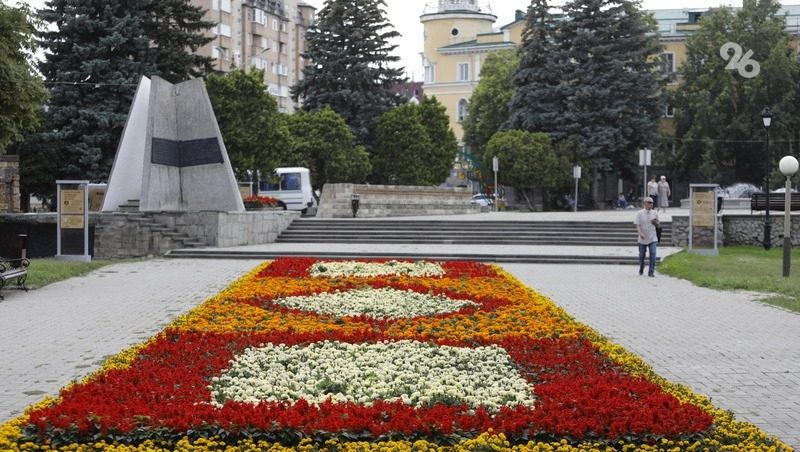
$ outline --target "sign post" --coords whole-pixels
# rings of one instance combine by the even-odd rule
[[[715,184],[690,184],[690,211],[688,240],[689,252],[705,255],[714,256],[718,255],[718,240],[719,218],[717,214],[717,201],[716,190],[719,186]]]
[[[647,185],[648,181],[647,176],[647,166],[651,166],[651,159],[652,151],[647,148],[639,150],[639,165],[643,167],[643,191],[642,200],[648,196],[647,189]]]
[[[575,191],[573,211],[577,213],[578,199],[578,192],[579,180],[581,177],[581,166],[577,165],[573,167],[573,177],[575,180]]]
[[[494,175],[494,209],[496,213],[499,208],[498,184],[498,179],[499,163],[498,156],[493,156],[492,163]]]
[[[57,183],[57,253],[55,257],[57,260],[92,261],[89,252],[89,219],[88,215],[89,209],[89,181],[59,180]]]

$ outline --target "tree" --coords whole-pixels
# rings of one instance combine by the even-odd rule
[[[51,179],[86,179],[98,181],[107,179],[135,90],[142,76],[162,76],[169,81],[176,82],[204,73],[210,59],[190,54],[211,39],[203,37],[202,32],[212,24],[200,20],[202,10],[184,1],[139,0],[134,2],[121,0],[49,0],[38,16],[51,26],[40,34],[40,44],[47,52],[39,68],[51,87],[51,98],[46,114],[47,128],[37,139],[44,143],[53,143],[61,163],[57,174],[50,175]],[[28,155],[28,160],[37,159],[39,155]]]
[[[30,17],[30,12],[26,7],[14,8],[0,3],[0,103],[3,107],[0,113],[0,154],[4,154],[9,144],[21,141],[26,133],[34,131],[39,124],[39,114],[43,103],[47,97],[47,93],[42,82],[31,65],[32,56],[36,49],[34,34],[35,29]]]
[[[457,153],[457,141],[449,123],[445,108],[435,99],[425,96],[420,104],[406,104],[384,114],[378,123],[376,148],[372,155],[373,175],[375,183],[411,185],[439,185],[445,181],[451,169]]]
[[[487,144],[484,156],[484,162],[487,167],[491,167],[491,160],[495,155],[498,159],[503,183],[514,187],[523,197],[532,211],[533,207],[531,200],[534,188],[547,189],[558,188],[564,185],[564,180],[570,175],[568,163],[564,160],[560,159],[554,150],[549,136],[545,133],[516,130],[509,130],[495,133]]]
[[[291,166],[304,166],[310,169],[312,183],[315,189],[322,189],[326,183],[363,183],[371,170],[368,154],[364,147],[356,144],[355,137],[342,118],[330,108],[327,107],[312,113],[300,110],[287,118],[293,144],[293,152],[285,164]]]
[[[240,69],[236,69],[225,75],[211,74],[207,81],[207,89],[234,172],[240,180],[247,180],[257,174],[270,174],[285,159],[285,155],[290,146],[289,131],[278,110],[277,102],[267,91],[263,81],[264,75],[263,71],[254,69],[247,73]]]
[[[553,32],[545,1],[536,2],[532,8],[524,43],[520,69],[515,76],[518,91],[510,106],[511,119],[506,127],[520,127],[526,130],[546,132],[559,142],[573,135],[579,138],[596,170],[624,172],[631,172],[635,150],[653,142],[658,128],[662,105],[660,97],[663,82],[656,69],[660,49],[657,38],[655,22],[643,14],[636,3],[626,0],[573,0],[564,6],[565,18]]]
[[[518,129],[532,131],[546,131],[558,141],[566,138],[562,129],[563,112],[567,111],[565,86],[562,82],[562,61],[564,57],[559,46],[568,47],[566,43],[559,43],[557,35],[558,24],[550,13],[546,0],[533,0],[528,10],[526,26],[523,32],[522,44],[519,49],[519,63],[513,75],[513,95],[510,100],[503,129]]]
[[[680,70],[682,81],[674,96],[677,148],[676,169],[679,175],[686,177],[702,175],[705,180],[716,180],[724,183],[745,182],[760,184],[766,168],[766,157],[762,146],[764,134],[760,113],[764,107],[770,107],[775,118],[770,129],[772,156],[770,168],[775,168],[778,157],[788,153],[797,153],[797,148],[791,149],[787,143],[798,143],[800,127],[800,108],[798,104],[798,83],[800,79],[800,64],[793,49],[793,39],[785,30],[785,18],[778,15],[780,5],[772,0],[758,1],[746,0],[738,11],[725,7],[714,9],[704,16],[700,28],[687,42],[687,60]],[[736,70],[726,70],[730,58],[737,58],[731,50],[728,58],[721,57],[721,48],[727,43],[733,43],[741,48],[743,53],[753,50],[751,59],[759,62],[760,70],[753,78],[746,78]]]
[[[519,64],[519,59],[517,51],[508,49],[490,53],[481,68],[481,75],[480,80],[470,99],[467,116],[462,125],[464,132],[464,142],[469,147],[473,156],[480,160],[486,145],[493,134],[499,130],[509,117],[509,104],[515,91],[513,76]]]
[[[382,114],[400,104],[404,100],[390,91],[390,86],[403,81],[403,70],[389,67],[393,63],[399,61],[399,57],[391,54],[397,46],[389,44],[389,40],[399,36],[386,19],[385,0],[329,0],[319,13],[316,24],[306,32],[308,50],[302,56],[313,63],[303,69],[304,76],[291,90],[293,99],[301,101],[304,109],[308,111],[315,111],[328,106],[340,115],[354,132],[359,143],[365,145],[369,151],[374,141],[374,128]]]
[[[450,125],[446,109],[435,97],[424,96],[419,105],[421,123],[426,130],[430,145],[425,157],[428,164],[429,180],[434,184],[444,182],[452,169],[458,150],[458,141]]]
[[[385,184],[410,185],[422,185],[439,184],[443,180],[433,180],[428,170],[427,152],[431,147],[431,142],[426,129],[421,122],[420,108],[414,104],[406,104],[386,113],[381,117],[377,127],[377,141],[375,149],[372,155],[373,176],[376,183]]]
[[[215,26],[214,22],[203,20],[205,10],[185,0],[145,0],[148,13],[145,22],[145,32],[151,43],[147,50],[150,63],[155,66],[155,74],[175,84],[193,77],[201,77],[212,72],[213,58],[199,55],[195,52],[214,38],[206,37],[205,32]]]

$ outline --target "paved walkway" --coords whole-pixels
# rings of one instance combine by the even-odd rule
[[[638,276],[631,266],[509,264],[503,266],[527,284],[554,299],[578,319],[647,360],[662,377],[689,385],[697,392],[711,396],[717,406],[728,409],[796,447],[800,447],[800,316],[761,304],[750,294],[722,292],[694,287],[687,282],[659,275],[654,279]],[[252,260],[211,260],[157,259],[112,265],[80,278],[75,278],[29,292],[5,291],[6,300],[0,302],[0,422],[7,420],[46,395],[56,395],[59,388],[96,370],[103,359],[153,335],[170,321],[212,295],[259,263]]]
[[[105,359],[154,335],[175,318],[221,290],[259,263],[251,260],[223,260],[217,261],[156,259],[138,262],[117,264],[101,268],[84,277],[74,278],[27,292],[11,290],[2,291],[6,299],[0,302],[0,423],[21,414],[25,407],[40,400],[46,395],[57,395],[59,389],[71,381],[81,379],[97,369]]]
[[[698,393],[709,396],[717,407],[733,411],[738,418],[749,421],[796,448],[800,448],[800,315],[759,303],[755,294],[712,290],[697,287],[685,281],[656,274],[656,278],[640,277],[635,269],[627,266],[504,264],[505,268],[526,284],[552,299],[576,318],[642,358],[660,375],[671,381],[685,384]]]

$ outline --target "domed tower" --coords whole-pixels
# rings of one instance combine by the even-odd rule
[[[466,116],[469,99],[478,82],[481,65],[488,51],[498,48],[486,44],[491,40],[495,46],[497,42],[492,26],[498,18],[490,12],[489,6],[481,6],[477,0],[438,0],[435,5],[430,3],[420,17],[424,30],[424,48],[422,56],[424,72],[423,92],[429,96],[435,96],[446,108],[451,120],[451,126],[460,142],[463,135],[461,123]]]

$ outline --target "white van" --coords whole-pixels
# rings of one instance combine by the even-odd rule
[[[282,168],[276,168],[274,182],[270,181],[261,181],[259,185],[258,195],[273,197],[279,199],[279,205],[286,210],[298,210],[305,214],[311,209],[312,211],[316,210],[316,201],[313,194],[310,178],[310,174],[309,169],[301,167],[286,167]]]

